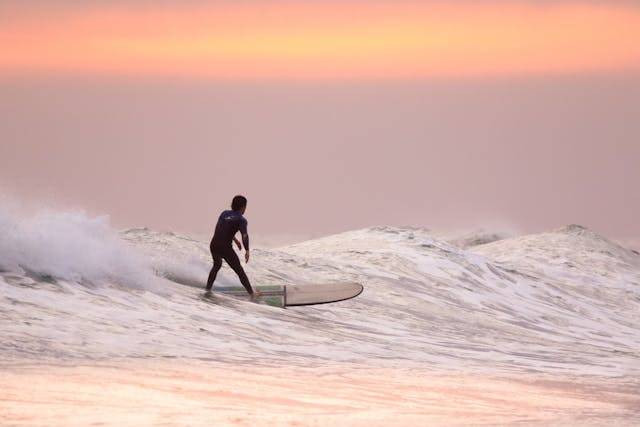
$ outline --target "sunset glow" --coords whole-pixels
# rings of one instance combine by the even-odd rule
[[[23,6],[3,6],[3,24],[0,28],[0,72],[6,75],[26,73],[88,73],[116,75],[186,76],[228,79],[294,78],[299,79],[383,78],[410,78],[564,73],[638,70],[640,66],[640,8],[628,5],[562,3],[541,5],[522,2],[470,2],[465,4],[438,2],[344,2],[338,3],[286,2],[211,3],[205,6],[188,3],[161,7],[113,5],[45,8],[36,14],[24,12]]]

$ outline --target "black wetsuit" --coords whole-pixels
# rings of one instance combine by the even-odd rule
[[[242,284],[250,295],[254,293],[248,278],[232,245],[235,234],[240,230],[245,250],[249,251],[249,241],[247,231],[247,221],[239,211],[228,210],[221,213],[219,217],[211,243],[210,248],[213,259],[213,266],[210,272],[207,284],[207,289],[211,289],[224,259],[238,276]]]

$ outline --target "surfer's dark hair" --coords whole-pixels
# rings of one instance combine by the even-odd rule
[[[238,211],[246,207],[247,203],[247,198],[241,195],[237,195],[233,198],[231,206],[232,210]]]

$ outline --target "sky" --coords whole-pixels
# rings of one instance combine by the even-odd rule
[[[252,1],[0,1],[0,189],[17,197],[82,208],[97,214],[108,213],[119,227],[141,226],[195,233],[209,233],[219,212],[237,192],[248,195],[250,228],[260,233],[327,233],[374,225],[409,225],[435,228],[504,227],[532,233],[576,222],[616,238],[640,237],[640,191],[640,4],[630,1]]]

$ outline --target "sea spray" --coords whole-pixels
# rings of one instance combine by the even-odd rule
[[[154,277],[149,261],[121,240],[117,232],[110,225],[109,216],[100,216],[92,217],[82,211],[73,211],[63,212],[44,209],[32,214],[25,214],[8,205],[0,206],[0,267],[4,271],[26,272],[40,276],[87,284],[113,283],[140,288],[151,287]]]

